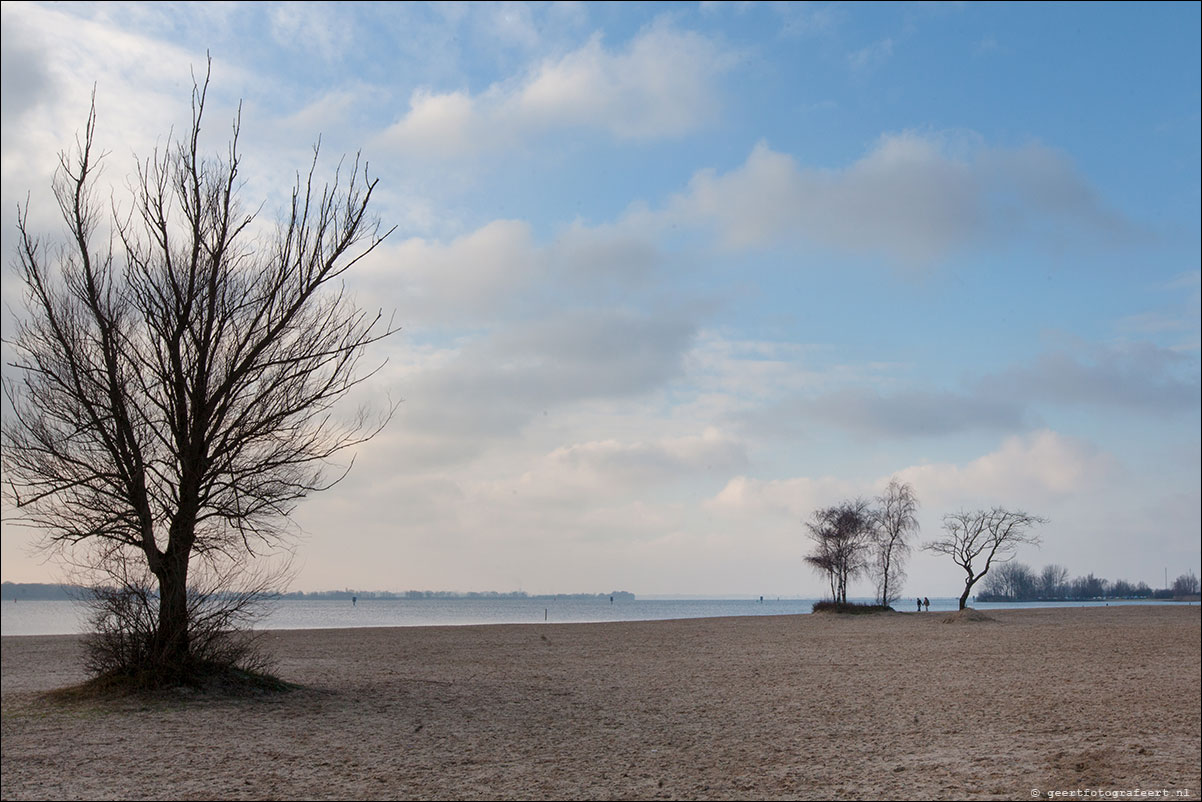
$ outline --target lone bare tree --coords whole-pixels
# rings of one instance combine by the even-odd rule
[[[826,576],[830,584],[832,600],[841,604],[847,604],[847,589],[849,581],[867,568],[866,550],[873,535],[875,522],[870,503],[863,499],[855,499],[836,506],[817,510],[806,525],[815,544],[815,551],[804,559],[809,565]]]
[[[1200,586],[1199,579],[1192,571],[1181,575],[1175,579],[1172,586],[1173,597],[1180,598],[1198,595]]]
[[[905,562],[910,552],[908,537],[919,529],[917,517],[918,502],[912,487],[907,483],[892,478],[885,493],[877,499],[876,524],[874,531],[874,555],[873,568],[877,581],[877,604],[889,605],[899,597],[901,583],[905,578]]]
[[[214,567],[208,576],[228,576],[228,568],[287,542],[285,522],[297,501],[338,481],[349,467],[328,474],[332,456],[373,436],[389,415],[374,420],[364,410],[344,420],[334,406],[371,373],[358,365],[366,347],[395,331],[389,321],[354,306],[340,279],[388,235],[367,211],[376,183],[358,157],[323,187],[316,182],[317,148],[307,171],[299,174],[275,235],[264,236],[240,204],[239,114],[224,158],[203,156],[198,146],[209,80],[193,86],[191,130],[138,165],[129,210],[105,209],[93,197],[98,167],[95,101],[77,149],[61,154],[54,190],[67,229],[68,245],[48,250],[30,230],[27,209],[19,209],[19,272],[27,297],[10,345],[16,356],[3,386],[11,409],[3,421],[4,495],[25,524],[42,529],[49,544],[119,566],[126,576],[136,564],[157,587],[146,589],[155,621],[139,667],[171,683],[196,669],[191,640],[198,616],[189,598],[190,570],[198,562]]]
[[[1039,545],[1039,537],[1029,531],[1035,525],[1046,523],[1046,519],[1020,511],[1011,511],[1001,507],[995,507],[991,510],[967,511],[944,515],[943,527],[948,534],[945,538],[924,544],[924,549],[937,553],[949,555],[966,573],[964,590],[959,600],[959,609],[964,609],[974,584],[984,577],[994,563],[1008,562],[1014,557],[1019,546],[1024,544]]]
[[[1067,567],[1056,564],[1050,564],[1043,568],[1038,579],[1038,591],[1041,599],[1055,599],[1063,597],[1069,574]]]

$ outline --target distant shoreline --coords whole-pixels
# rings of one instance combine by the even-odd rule
[[[770,594],[758,597],[754,594],[645,594],[640,596],[628,591],[617,591],[594,593],[531,594],[524,591],[392,591],[329,590],[325,591],[290,591],[273,597],[284,600],[368,600],[372,599],[405,600],[437,599],[454,600],[501,600],[508,599],[552,601],[557,600],[600,600],[631,601],[638,600],[661,601],[703,601],[772,599],[778,601],[808,601],[810,597],[791,595]],[[24,583],[2,582],[0,586],[0,601],[22,600],[39,601],[80,599],[88,590],[82,586],[51,583]],[[1034,605],[1065,603],[1131,602],[1202,602],[1202,595],[1196,594],[1191,596],[1162,598],[1107,596],[1075,599],[991,599],[980,603]],[[906,598],[893,603],[898,610],[905,611],[910,600]],[[869,601],[866,596],[855,601]]]
[[[328,590],[324,591],[291,591],[278,594],[273,598],[293,600],[307,599],[318,600],[383,599],[526,599],[543,600],[566,599],[612,599],[627,601],[636,599],[635,594],[627,591],[613,591],[601,593],[530,594],[523,591],[438,591],[422,590],[394,591]],[[2,582],[0,586],[0,600],[72,600],[81,598],[89,591],[85,586],[55,583],[24,583]]]

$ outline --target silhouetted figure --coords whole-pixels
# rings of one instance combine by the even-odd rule
[[[922,600],[921,598],[917,598],[917,611],[921,613],[923,609],[922,604]]]
[[[923,605],[926,611],[929,611],[930,601],[929,603],[929,598],[925,597],[923,597]]]
[[[357,606],[357,596],[352,596],[352,607]]]

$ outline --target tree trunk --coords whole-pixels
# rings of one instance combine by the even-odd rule
[[[963,610],[966,608],[972,585],[971,583],[966,583],[965,588],[959,600],[959,610]]]
[[[156,635],[156,652],[160,670],[166,673],[181,673],[185,671],[189,662],[190,651],[187,588],[188,576],[188,554],[169,550],[163,559],[162,570],[158,575],[159,588],[158,629]]]

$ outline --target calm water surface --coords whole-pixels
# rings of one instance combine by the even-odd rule
[[[348,600],[282,600],[270,603],[258,629],[297,629],[526,623],[556,623],[655,620],[736,616],[809,614],[815,599],[765,599],[762,603],[757,599],[641,599],[624,601],[560,599],[361,599],[354,605]],[[85,631],[85,608],[73,601],[8,601],[0,604],[0,627],[3,635],[35,635],[76,634]],[[1042,607],[1077,607],[1143,604],[1175,604],[1171,602],[1112,601],[1108,602],[983,603],[973,604],[979,610]],[[956,610],[957,598],[932,598],[931,612]],[[913,608],[899,601],[894,608],[908,613]]]

